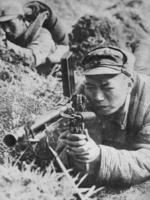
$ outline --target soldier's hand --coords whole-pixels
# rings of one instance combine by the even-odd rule
[[[57,63],[55,64],[60,63],[61,59],[66,52],[69,51],[69,46],[65,45],[57,45],[54,53],[50,55],[49,54],[49,59],[51,63]]]
[[[90,137],[83,134],[68,134],[66,137],[65,141],[67,145],[67,153],[72,157],[74,161],[76,161],[84,163],[88,163],[92,162],[97,159],[100,155],[100,149],[97,145]]]

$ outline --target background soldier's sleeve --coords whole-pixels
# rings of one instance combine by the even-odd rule
[[[7,40],[7,48],[8,50],[12,50],[14,53],[22,58],[23,58],[25,64],[29,65],[30,66],[36,65],[35,64],[35,58],[33,54],[32,50],[28,49],[29,48],[24,48],[11,42]]]
[[[54,42],[49,31],[43,28],[41,28],[41,29],[37,35],[33,41],[26,47],[31,50],[35,58],[35,65],[37,66],[44,63],[46,60],[46,59],[49,55],[54,53],[56,49],[55,43]]]
[[[18,55],[25,59],[26,64],[32,65],[33,66],[37,66],[44,63],[49,54],[50,54],[54,53],[55,49],[55,45],[52,39],[51,35],[47,30],[42,28],[43,29],[40,29],[38,33],[34,38],[35,39],[28,44],[27,44],[26,48],[20,46],[13,43],[9,41],[7,41],[7,48],[12,50]]]

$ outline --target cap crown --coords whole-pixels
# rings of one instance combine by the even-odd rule
[[[11,20],[15,18],[20,15],[24,15],[23,6],[19,0],[18,1],[14,1],[7,0],[3,1],[0,1],[0,22],[3,22]]]
[[[97,48],[88,53],[85,57],[83,61],[83,65],[85,66],[85,75],[89,75],[108,74],[114,74],[125,73],[126,75],[130,75],[130,74],[133,69],[134,57],[131,53],[127,52],[124,51],[116,47],[109,46],[107,47],[103,47]],[[131,63],[130,61],[130,69],[127,68],[129,68],[129,64],[128,61],[131,60],[131,59],[131,58],[128,57],[132,57],[132,61]]]

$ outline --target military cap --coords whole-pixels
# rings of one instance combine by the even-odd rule
[[[119,48],[110,46],[106,46],[108,47],[100,47],[93,50],[88,53],[83,60],[83,62],[82,62],[85,67],[85,71],[84,74],[87,75],[93,75],[108,74],[112,74],[116,75],[122,73],[126,74],[127,76],[131,76],[132,72],[133,72],[133,68],[135,60],[135,59],[132,53],[128,52],[125,51]]]
[[[6,0],[2,1],[2,0],[0,2],[0,22],[3,22],[11,20],[15,18],[20,15],[24,15],[24,12],[22,3],[18,0],[19,1]]]

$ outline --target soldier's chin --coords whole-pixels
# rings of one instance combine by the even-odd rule
[[[112,108],[108,107],[105,107],[101,108],[103,107],[99,108],[98,107],[94,110],[96,110],[96,113],[100,116],[105,116],[110,115],[114,113],[115,113],[116,110]]]

